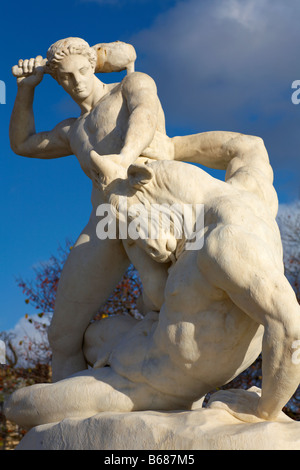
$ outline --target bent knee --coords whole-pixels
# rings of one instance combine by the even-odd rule
[[[261,137],[243,134],[239,134],[238,136],[233,138],[228,144],[228,150],[236,157],[241,160],[242,166],[248,165],[254,167],[259,168],[269,177],[271,176],[273,179],[273,173],[270,165],[268,153],[265,146],[264,141]]]
[[[238,145],[240,148],[241,144],[243,148],[248,151],[254,149],[264,151],[266,154],[266,150],[265,146],[264,141],[261,137],[252,135],[242,134],[240,134],[232,140],[232,145]]]
[[[90,346],[99,343],[114,341],[123,337],[123,335],[133,328],[136,324],[138,320],[137,320],[132,317],[119,314],[119,315],[110,316],[94,322],[89,325],[85,332],[85,343]]]

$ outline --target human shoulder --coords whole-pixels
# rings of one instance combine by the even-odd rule
[[[54,129],[59,130],[57,131],[67,132],[78,119],[78,118],[73,117],[75,118],[68,118],[60,122],[56,125]]]
[[[77,122],[78,118],[73,117],[75,118],[68,118],[58,123],[54,128],[52,132],[59,138],[64,140],[68,139],[69,133],[73,125]]]
[[[142,89],[146,89],[150,92],[157,93],[157,89],[154,79],[148,75],[142,72],[133,72],[124,77],[121,83],[122,90],[125,94],[129,92],[133,92]]]

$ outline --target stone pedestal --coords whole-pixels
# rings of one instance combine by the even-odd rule
[[[86,419],[65,419],[60,422],[38,426],[29,431],[18,446],[16,450],[169,450],[300,450],[300,423],[284,416],[282,420],[274,422],[265,421],[249,423],[237,418],[229,409],[227,404],[216,401],[219,392],[214,395],[214,401],[205,408],[201,408],[190,411],[174,411],[170,412],[146,411],[125,413],[109,412],[101,413]]]

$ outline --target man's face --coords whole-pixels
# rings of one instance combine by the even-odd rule
[[[94,71],[89,61],[84,55],[72,54],[61,60],[58,67],[58,82],[74,99],[82,101],[88,97],[89,97],[93,90],[94,78]]]

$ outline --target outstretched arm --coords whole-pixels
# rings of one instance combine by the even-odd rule
[[[41,81],[43,77],[43,68],[40,64],[42,59],[39,55],[37,58],[24,61],[19,61],[19,66],[24,68],[24,75],[17,79],[18,90],[11,118],[9,131],[11,147],[14,152],[19,155],[29,157],[51,159],[66,156],[72,154],[67,135],[68,130],[74,119],[69,119],[64,121],[55,127],[52,131],[36,133],[33,109],[34,94],[35,88]]]

